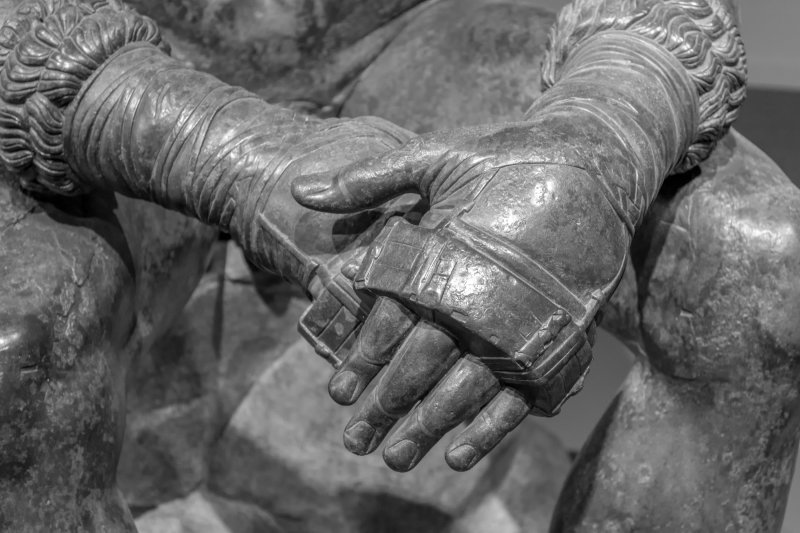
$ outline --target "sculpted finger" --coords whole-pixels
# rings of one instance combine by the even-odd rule
[[[481,138],[505,129],[507,125],[481,125],[446,131],[440,131],[412,138],[402,146],[376,157],[352,164],[336,171],[297,178],[292,185],[293,196],[300,204],[312,209],[337,213],[346,213],[374,207],[404,193],[415,191],[427,197],[429,181],[439,173],[446,174],[474,155],[478,150]],[[403,136],[394,135],[398,140]]]
[[[482,125],[447,131],[440,131],[412,138],[402,146],[376,157],[352,164],[336,171],[300,177],[292,183],[292,194],[300,204],[312,209],[337,213],[352,212],[377,206],[392,198],[407,192],[420,192],[424,197],[427,193],[426,181],[440,172],[447,173],[447,167],[454,168],[474,154],[477,149],[474,140],[502,129],[500,125]]]
[[[421,179],[428,167],[441,155],[436,144],[431,145],[420,138],[415,138],[399,148],[388,152],[382,155],[349,165],[336,171],[300,177],[292,183],[292,194],[300,204],[312,209],[336,213],[347,213],[377,206],[392,198],[408,192],[418,192]]]
[[[349,423],[344,432],[344,442],[347,449],[355,454],[362,455],[373,452],[397,421],[409,411],[441,378],[459,357],[460,353],[451,337],[436,326],[426,322],[419,322],[401,344],[376,387],[372,390]]]
[[[455,438],[445,455],[448,465],[456,471],[465,471],[471,468],[496,446],[504,437],[521,423],[530,411],[530,404],[515,390],[504,387],[465,430]]]
[[[416,316],[399,303],[391,299],[382,297],[378,299],[361,329],[351,352],[340,368],[332,377],[329,383],[329,393],[332,399],[342,405],[349,405],[355,402],[384,365],[389,362],[401,342],[411,330],[416,321]]]
[[[473,417],[500,389],[500,383],[488,368],[472,355],[459,360],[436,386],[392,435],[383,453],[384,460],[389,467],[395,470],[404,472],[412,469],[444,435],[459,424]]]

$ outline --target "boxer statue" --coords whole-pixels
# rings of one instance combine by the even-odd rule
[[[351,405],[385,365],[382,375],[345,430],[345,446],[358,455],[373,452],[400,419],[382,454],[389,467],[410,471],[439,438],[464,421],[473,420],[449,447],[444,460],[455,470],[469,470],[529,414],[554,415],[586,377],[597,318],[634,348],[639,360],[577,460],[553,519],[552,530],[778,531],[797,450],[797,349],[800,194],[774,164],[730,127],[745,96],[745,58],[732,0],[576,0],[557,18],[542,69],[543,93],[524,114],[514,115],[520,103],[504,96],[490,103],[487,125],[474,125],[481,112],[464,105],[462,116],[420,136],[381,118],[319,118],[267,101],[172,59],[155,23],[115,0],[31,0],[21,2],[0,32],[1,157],[8,170],[3,185],[3,320],[2,525],[9,530],[134,530],[114,477],[124,419],[124,373],[133,355],[154,341],[192,291],[215,227],[233,236],[253,265],[280,273],[315,299],[300,327],[321,354],[338,367],[329,387],[334,401]],[[281,102],[305,102],[320,114],[393,115],[370,90],[390,83],[401,98],[413,79],[385,58],[417,24],[453,24],[477,11],[513,9],[526,2],[470,1],[467,9],[453,2],[388,0],[348,15],[327,4],[313,24],[297,14],[297,42],[275,48],[274,64],[264,70]],[[509,87],[529,75],[539,58],[520,57],[521,70],[493,80]],[[274,33],[266,41],[286,44],[286,35]]]

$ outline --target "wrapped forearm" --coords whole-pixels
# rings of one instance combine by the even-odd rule
[[[177,210],[228,232],[243,246],[249,259],[261,267],[272,269],[307,288],[320,261],[340,250],[332,242],[337,216],[309,213],[291,200],[290,183],[292,173],[319,171],[320,164],[339,165],[397,146],[410,135],[402,129],[376,119],[321,121],[269,104],[243,89],[232,87],[207,74],[196,71],[169,57],[153,22],[114,1],[78,2],[62,0],[50,3],[28,2],[6,25],[1,44],[6,55],[0,80],[2,102],[0,155],[28,189],[68,195],[94,189],[110,190]],[[296,244],[301,230],[308,246],[301,250]]]
[[[269,195],[261,192],[275,186],[275,178],[289,151],[320,126],[320,120],[303,116],[267,103],[248,91],[228,85],[210,75],[188,68],[150,45],[137,43],[128,45],[103,64],[88,82],[66,114],[63,128],[65,157],[81,186],[91,189],[110,189],[128,196],[146,199],[197,218],[223,230],[246,236],[248,231],[243,219],[246,212],[256,213],[258,200]]]
[[[609,202],[632,233],[642,220],[646,209],[654,199],[665,176],[672,171],[685,154],[698,125],[697,98],[694,88],[680,63],[653,43],[633,34],[615,31],[597,34],[579,48],[564,67],[560,81],[540,98],[527,113],[532,128],[563,132],[563,140],[554,144],[563,161],[582,168],[595,176]]]
[[[341,154],[340,139],[352,153],[365,149],[368,156],[402,142],[379,121],[318,120],[269,104],[250,92],[226,85],[212,76],[187,68],[149,45],[130,44],[103,65],[79,95],[65,118],[64,133],[66,158],[85,187],[109,188],[129,196],[146,199],[171,209],[178,210],[231,234],[244,248],[248,258],[262,268],[278,269],[282,275],[307,287],[315,265],[293,245],[295,235],[308,213],[291,199],[290,176],[293,166],[302,165],[305,172],[313,170],[306,160],[313,157],[337,165],[358,153]],[[317,227],[308,230],[324,235],[335,223],[335,217],[322,214],[313,215]]]
[[[562,11],[551,35],[551,42],[543,67],[543,86],[548,89],[527,114],[529,119],[538,122],[567,119],[576,126],[564,143],[578,148],[588,170],[598,175],[614,207],[631,230],[638,225],[667,175],[691,169],[707,156],[735,119],[745,95],[746,76],[745,55],[731,1],[709,0],[678,1],[674,0],[575,0]]]

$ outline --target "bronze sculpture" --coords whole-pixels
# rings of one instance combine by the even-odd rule
[[[662,14],[658,3],[575,3],[578,16],[584,12],[600,16],[583,20],[567,13],[562,21],[568,51],[574,46],[568,24],[584,22],[583,37],[595,30],[599,21],[615,29],[590,38],[593,46],[580,47],[572,71],[568,63],[561,76],[574,83],[573,90],[581,90],[581,83],[591,90],[582,91],[578,102],[589,102],[587,109],[552,89],[537,102],[527,119],[539,127],[534,130],[523,124],[435,134],[412,141],[403,149],[378,160],[366,174],[377,179],[371,184],[361,183],[358,168],[347,177],[341,177],[347,194],[326,194],[325,181],[318,178],[295,191],[309,206],[349,208],[371,204],[398,190],[407,190],[421,182],[435,208],[425,216],[432,226],[445,221],[451,228],[454,220],[473,217],[471,230],[477,224],[489,224],[490,233],[494,222],[469,212],[452,218],[442,199],[449,200],[448,186],[457,193],[472,192],[469,184],[482,183],[476,200],[477,214],[483,205],[495,210],[503,204],[490,196],[496,190],[482,177],[491,169],[500,168],[508,183],[539,188],[533,198],[558,198],[560,202],[581,187],[582,193],[571,198],[585,215],[588,228],[601,234],[575,233],[575,229],[552,213],[540,221],[570,243],[581,235],[585,239],[579,250],[599,241],[609,244],[597,252],[597,261],[609,268],[598,271],[596,261],[586,266],[576,263],[575,250],[563,249],[564,259],[536,257],[537,250],[551,249],[551,240],[541,241],[536,249],[525,248],[536,233],[521,233],[519,242],[512,242],[505,250],[489,246],[489,251],[501,255],[502,265],[511,262],[510,272],[523,272],[522,282],[530,271],[534,279],[552,279],[552,271],[558,272],[557,281],[568,290],[559,294],[547,294],[548,283],[533,284],[536,290],[545,291],[545,300],[556,303],[555,309],[541,304],[530,318],[543,325],[538,336],[535,331],[525,331],[526,342],[531,341],[517,359],[523,369],[538,361],[541,348],[557,351],[547,345],[563,329],[571,334],[563,347],[566,354],[584,354],[570,381],[540,405],[541,412],[552,412],[572,388],[587,365],[583,335],[590,334],[591,318],[619,281],[623,285],[611,307],[611,327],[619,332],[633,332],[633,343],[646,346],[652,363],[642,363],[634,372],[620,402],[611,408],[609,431],[599,431],[580,459],[572,483],[564,494],[580,493],[579,496],[563,500],[562,507],[578,506],[578,511],[560,513],[555,526],[570,530],[575,527],[564,520],[583,520],[585,524],[615,520],[647,529],[648,525],[663,523],[664,515],[676,507],[658,503],[665,493],[648,486],[652,492],[644,507],[608,499],[613,493],[641,480],[670,480],[670,475],[658,461],[657,454],[634,460],[636,454],[628,453],[623,435],[616,435],[617,424],[633,423],[632,417],[645,429],[639,438],[644,439],[639,448],[660,451],[683,443],[668,440],[653,446],[648,439],[664,438],[659,426],[663,417],[672,416],[671,427],[692,423],[706,401],[715,407],[713,419],[721,425],[733,418],[725,411],[741,401],[739,389],[748,390],[753,425],[732,438],[734,444],[713,443],[713,435],[703,434],[712,441],[699,448],[728,464],[738,460],[751,465],[748,470],[724,474],[739,478],[733,487],[749,487],[737,499],[720,496],[720,507],[733,506],[742,510],[735,517],[711,517],[702,504],[691,508],[715,525],[731,519],[743,527],[770,529],[785,500],[787,462],[791,464],[797,437],[788,415],[792,411],[791,354],[796,345],[790,325],[794,316],[791,304],[778,308],[770,298],[793,303],[793,254],[795,253],[796,191],[769,162],[742,139],[731,134],[713,154],[697,176],[683,174],[686,182],[669,186],[647,219],[644,215],[667,171],[676,168],[694,138],[698,125],[709,120],[717,127],[710,133],[703,129],[702,140],[707,148],[723,133],[732,117],[725,113],[738,105],[740,96],[736,73],[741,73],[741,62],[730,5],[718,2],[697,2],[704,24],[692,27],[692,18],[677,26],[689,31],[678,44],[689,41],[689,35],[707,52],[709,45],[697,33],[698,26],[722,43],[717,47],[732,53],[732,64],[720,66],[711,61],[709,73],[713,82],[722,79],[727,85],[718,90],[703,77],[689,78],[683,73],[684,66],[634,31],[620,31],[615,23],[628,15],[625,9],[641,7],[646,19],[648,14]],[[34,64],[38,57],[50,58],[50,50],[38,52],[34,45],[60,46],[59,36],[46,33],[42,25],[35,26],[38,41],[22,48],[34,61],[17,69],[6,69],[7,101],[12,105],[4,116],[5,127],[21,133],[15,136],[5,135],[6,162],[23,169],[33,163],[41,174],[28,183],[30,189],[39,181],[63,190],[74,183],[64,179],[69,168],[81,183],[99,183],[104,187],[113,180],[116,189],[178,208],[230,230],[249,251],[253,259],[268,267],[279,268],[317,294],[325,294],[319,284],[312,286],[311,270],[299,265],[290,240],[274,238],[285,233],[285,227],[295,227],[292,210],[278,199],[274,213],[290,212],[276,222],[267,220],[261,231],[252,227],[263,219],[257,213],[265,213],[259,202],[260,196],[236,189],[236,180],[225,182],[234,172],[215,181],[207,177],[214,176],[220,160],[230,156],[232,170],[250,165],[266,176],[275,168],[297,176],[321,170],[320,165],[330,165],[334,154],[338,165],[397,146],[411,136],[386,122],[355,121],[328,125],[263,104],[260,100],[229,90],[227,87],[167,59],[152,46],[130,45],[99,69],[100,73],[92,77],[91,87],[98,87],[104,98],[87,98],[91,88],[81,93],[62,124],[60,110],[81,89],[81,84],[106,57],[87,68],[80,55],[67,56],[67,62],[58,57],[44,69],[52,75],[30,74],[43,64]],[[425,401],[393,439],[384,456],[395,468],[410,469],[424,453],[451,426],[474,413],[500,389],[499,383],[484,365],[487,345],[500,345],[500,354],[512,355],[516,349],[505,336],[492,339],[493,332],[482,328],[466,313],[466,319],[444,317],[443,323],[461,333],[461,346],[484,357],[483,360],[458,357],[454,342],[434,325],[417,325],[411,342],[407,340],[394,357],[389,376],[382,379],[388,385],[394,383],[394,391],[377,388],[349,429],[349,440],[345,440],[357,452],[371,451],[390,429],[392,424],[458,360],[451,373],[460,379],[446,381],[436,390],[452,395]],[[469,443],[479,452],[458,454],[456,445],[448,457],[451,465],[468,469],[529,411],[528,401],[540,399],[529,393],[527,399],[508,388],[492,405],[488,415],[479,415]],[[101,1],[85,7],[68,2],[59,23],[79,23],[102,11],[100,22],[120,20],[133,39],[157,42],[156,31],[112,1],[108,7]],[[759,318],[745,325],[724,313],[740,315],[723,301],[731,287],[748,281],[752,273],[765,274],[769,287],[759,293],[760,311],[751,315]],[[13,353],[14,346],[38,345],[34,353],[46,353],[50,326],[35,313],[15,315],[8,338]],[[367,267],[358,275],[353,268],[345,269],[358,283],[379,293],[396,297],[424,316],[440,321],[442,312],[453,306],[439,308],[436,300],[414,301],[396,291],[398,287],[375,276]],[[720,329],[732,321],[740,335],[736,339],[748,356],[763,351],[770,356],[762,363],[720,361],[710,366],[704,360],[736,347],[719,345]],[[390,330],[394,337],[376,335],[368,349],[380,350],[386,358],[416,320],[387,299],[377,304],[394,310],[376,319],[396,323],[399,318],[405,326]],[[343,403],[352,402],[378,368],[358,367],[363,361],[353,358],[344,367],[358,372],[359,382],[340,378],[332,384],[332,394]],[[244,124],[243,143],[253,142],[262,152],[278,156],[264,166],[246,157],[249,152],[235,153],[223,144],[231,140],[225,134],[237,130],[225,122],[227,112],[235,124]],[[717,274],[711,277],[699,275],[704,300],[693,299],[696,295],[669,291],[678,286],[682,271],[707,268],[702,260],[715,262]],[[415,239],[422,250],[437,243],[429,237],[421,238],[400,222],[386,235],[388,244],[406,245]],[[686,235],[735,246],[735,254],[722,247],[706,260]],[[618,69],[621,77],[638,76],[634,92],[625,92],[630,86],[599,85],[596,79]],[[607,97],[621,90],[625,97],[618,99],[619,107],[595,107],[592,93],[602,87]],[[345,235],[344,246],[359,244],[355,238],[365,221],[353,220],[344,232],[330,230],[322,235]],[[724,471],[709,465],[700,473],[709,477],[692,486],[704,494]],[[280,139],[285,144],[263,145],[274,138],[266,135],[254,141],[255,131],[286,127],[291,133]],[[569,106],[569,113],[586,112],[585,130],[572,126],[559,134],[566,127],[563,108]],[[589,176],[620,177],[621,182],[608,192],[586,177],[587,166],[592,169]],[[590,290],[576,291],[599,303],[591,305],[586,300],[570,304],[569,293],[576,292],[574,284],[592,279]],[[762,201],[770,216],[758,220],[767,227],[754,227],[749,212],[754,202]],[[696,93],[717,98],[717,107],[685,105],[696,98],[693,83],[698,83],[704,88]],[[642,225],[637,233],[632,256],[636,268],[628,268],[621,280],[632,228]],[[378,395],[394,393],[396,401],[389,417],[375,409],[383,399]],[[172,86],[158,79],[160,68],[185,77],[185,83]],[[764,196],[751,197],[750,174],[771,173],[759,185]],[[119,344],[127,332],[136,327],[130,323],[99,327],[117,331],[112,337]],[[75,59],[79,65],[73,73],[78,79],[67,79],[66,90],[59,69]],[[521,178],[519,165],[530,165],[532,156],[542,169],[524,167],[537,175],[536,182]],[[687,212],[695,201],[713,202],[707,215]],[[355,144],[349,153],[319,150],[336,142]],[[504,316],[503,326],[524,321],[525,308]],[[342,242],[320,249],[321,263],[331,260],[331,251],[342,250]],[[645,407],[641,396],[625,396],[648,390],[659,407]],[[154,80],[155,92],[136,94],[142,80]],[[603,470],[625,462],[622,475],[610,479]],[[470,236],[469,247],[458,250],[457,255],[481,248],[475,232]],[[752,438],[760,442],[764,435],[782,435],[774,444],[753,445]],[[748,205],[741,207],[734,200],[713,204],[714,198],[737,198],[745,194]],[[766,499],[748,489],[757,486],[775,487]],[[421,411],[425,419],[435,424],[434,432],[422,432],[419,417]],[[95,119],[103,116],[118,117],[127,128],[114,128],[115,123]],[[36,378],[39,362],[25,362],[20,365]],[[220,140],[220,147],[206,146],[200,132]],[[526,270],[524,260],[533,256],[541,277],[536,277],[536,270]],[[274,198],[288,199],[288,185],[283,181]],[[563,183],[548,172],[558,172],[574,186],[552,189]],[[208,96],[221,94],[229,98],[218,108]],[[155,274],[172,268],[167,262],[149,266]],[[172,130],[175,120],[168,120],[169,112],[189,126]],[[108,301],[109,310],[132,305],[130,302]],[[318,157],[324,151],[321,162],[302,156],[316,148]],[[24,446],[15,464],[24,470],[26,464]],[[59,135],[65,126],[66,149],[60,153]],[[430,407],[441,402],[453,402],[451,411]],[[203,232],[185,224],[184,231],[201,238]],[[663,10],[671,16],[679,9],[667,1]],[[171,100],[176,88],[189,88],[179,95],[187,100]],[[328,217],[321,227],[333,227],[339,219]],[[65,350],[63,364],[71,364],[75,356]],[[366,265],[379,265],[378,254],[372,254]],[[680,56],[691,64],[709,66],[708,56],[705,63]],[[657,220],[683,221],[665,228]],[[93,419],[104,424],[112,421],[104,414]],[[46,2],[30,4],[42,8],[57,9]],[[678,404],[698,394],[692,406]],[[559,48],[552,57],[554,67],[559,66]],[[586,159],[588,147],[603,146]],[[429,352],[421,349],[431,345],[438,349],[444,355],[437,357],[437,349]],[[489,423],[493,413],[500,416],[501,424]],[[86,282],[81,274],[75,274],[79,288]],[[491,268],[491,264],[474,263],[471,268]],[[23,12],[20,24],[24,25],[31,12]],[[444,172],[440,169],[428,172],[428,167],[443,164]],[[691,527],[705,528],[702,521],[694,520]],[[606,213],[587,214],[608,205]],[[730,67],[733,77],[725,78],[724,67]],[[64,331],[76,335],[68,320]],[[636,43],[636,47],[618,46],[618,42]],[[692,499],[692,491],[674,497]],[[702,117],[692,116],[693,109],[707,114]],[[62,312],[67,320],[73,314],[69,308]],[[599,485],[585,481],[598,475]],[[742,267],[742,258],[757,254]],[[636,290],[634,272],[642,277]],[[417,390],[409,395],[402,383]],[[76,39],[74,42],[91,44],[91,39]],[[633,478],[638,468],[648,474]],[[673,386],[683,394],[675,400]],[[21,38],[28,27],[10,38]],[[736,379],[744,379],[747,387],[740,387]],[[77,52],[95,60],[85,49]],[[168,152],[161,151],[161,146],[176,147]],[[700,391],[694,391],[692,382],[700,383]],[[636,328],[622,319],[638,321]],[[69,162],[68,167],[59,159],[63,154]],[[642,61],[641,71],[630,69]],[[24,112],[14,113],[15,106],[22,106]],[[135,74],[148,73],[147,77],[134,78]],[[25,153],[31,141],[35,150]],[[274,240],[258,241],[253,235]],[[509,287],[519,282],[509,277]],[[154,176],[159,179],[151,183],[145,179]],[[772,402],[780,401],[777,413]],[[371,194],[357,198],[362,190]],[[444,271],[443,280],[454,270]],[[701,341],[706,330],[709,341]],[[123,56],[132,63],[117,61]],[[621,513],[622,518],[605,518]],[[27,123],[31,130],[18,126]],[[104,44],[102,49],[115,53]],[[376,182],[378,191],[370,191]],[[175,236],[180,242],[187,236]],[[113,462],[113,450],[107,456]],[[648,68],[658,65],[655,73]],[[569,267],[580,273],[570,274]],[[506,376],[505,383],[515,383]],[[677,247],[673,256],[670,246]],[[96,429],[86,435],[97,435]],[[560,307],[567,307],[568,315]],[[502,372],[501,364],[495,370]]]

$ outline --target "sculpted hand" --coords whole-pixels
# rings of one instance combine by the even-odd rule
[[[563,124],[543,121],[434,133],[413,139],[401,148],[331,173],[296,179],[293,194],[305,207],[334,212],[352,212],[374,207],[404,192],[418,192],[431,206],[417,225],[395,218],[373,243],[360,268],[345,268],[359,289],[381,297],[363,326],[354,349],[330,382],[330,393],[338,403],[352,404],[384,366],[388,366],[345,430],[345,445],[359,455],[373,451],[402,416],[410,413],[389,440],[383,455],[390,467],[403,471],[412,468],[447,431],[478,415],[452,443],[445,457],[450,466],[460,471],[472,467],[530,412],[554,415],[566,398],[579,390],[591,358],[590,344],[598,309],[616,287],[624,266],[631,234],[607,197],[609,192],[563,138]]]
[[[699,128],[698,118],[728,116],[698,111],[698,89],[681,64],[658,45],[631,33],[611,31],[589,37],[571,55],[557,54],[558,82],[537,101],[526,123],[432,135],[414,140],[395,152],[299,184],[294,192],[305,206],[339,212],[354,212],[406,192],[418,191],[431,205],[418,225],[398,221],[374,238],[382,220],[305,212],[289,202],[291,177],[328,170],[401,145],[409,134],[383,122],[324,124],[277,107],[171,59],[154,23],[116,2],[22,2],[0,44],[0,103],[6,142],[0,144],[0,157],[27,189],[68,195],[102,188],[181,211],[232,234],[257,266],[274,269],[318,296],[303,325],[337,365],[339,352],[350,354],[330,385],[335,399],[351,404],[386,363],[389,367],[346,431],[347,447],[361,454],[371,451],[418,400],[425,398],[394,436],[384,455],[391,467],[409,470],[448,429],[484,410],[448,452],[447,461],[456,469],[470,468],[531,410],[551,415],[578,386],[590,360],[587,342],[597,310],[613,289],[624,265],[629,239],[666,175],[697,153],[688,147],[703,143],[708,127]],[[356,257],[372,241],[361,269],[344,269],[365,296],[359,300],[339,272],[345,251]],[[359,333],[360,321],[372,304],[370,294],[379,298]],[[407,209],[392,205],[378,217]]]
[[[352,403],[384,365],[388,367],[345,431],[345,444],[358,454],[373,450],[397,421],[421,401],[390,439],[383,456],[392,468],[410,469],[448,430],[480,413],[449,447],[445,458],[454,469],[469,469],[530,412],[555,415],[564,399],[578,390],[589,363],[591,339],[598,310],[613,292],[623,272],[631,239],[664,180],[672,171],[691,168],[712,146],[707,132],[724,130],[735,115],[735,105],[742,94],[741,76],[727,76],[718,92],[696,84],[680,61],[658,44],[632,32],[606,31],[589,36],[567,53],[559,47],[549,57],[543,76],[549,88],[533,105],[521,123],[432,134],[410,140],[404,147],[333,173],[307,177],[294,183],[293,195],[305,206],[344,213],[373,206],[401,193],[415,190],[431,204],[418,226],[401,221],[389,225],[373,243],[359,269],[349,269],[357,289],[383,297],[367,319],[354,350],[331,382],[331,394],[340,403]],[[424,318],[416,324],[404,308]],[[458,347],[470,356],[460,357]]]

